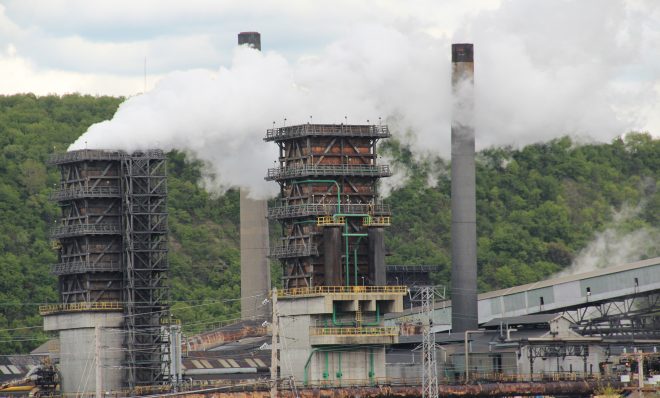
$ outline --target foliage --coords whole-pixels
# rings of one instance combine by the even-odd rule
[[[559,271],[571,263],[575,255],[600,231],[612,224],[614,214],[626,205],[641,209],[623,223],[617,223],[622,228],[660,228],[660,140],[654,139],[647,133],[629,133],[623,138],[617,138],[610,144],[594,144],[578,145],[566,137],[517,149],[507,148],[489,148],[478,153],[476,168],[477,182],[478,278],[480,291],[507,287],[541,280]],[[392,264],[440,264],[441,270],[436,277],[436,282],[450,286],[450,167],[438,158],[414,158],[407,146],[393,139],[382,145],[381,150],[394,160],[395,167],[406,172],[407,178],[404,184],[393,191],[387,200],[392,205],[394,224],[386,242],[391,255],[387,261]]]
[[[632,133],[609,144],[577,145],[567,137],[519,149],[491,148],[480,152],[477,164],[477,181],[479,248],[478,256],[480,290],[496,288],[539,280],[567,266],[578,251],[612,221],[612,209],[641,204],[639,213],[625,225],[629,228],[660,225],[660,194],[657,188],[660,166],[660,141],[647,134]],[[36,313],[38,304],[58,301],[57,279],[49,273],[49,266],[57,260],[48,237],[49,229],[60,211],[47,197],[59,178],[56,169],[43,166],[53,151],[62,151],[92,124],[112,117],[122,99],[74,95],[37,97],[27,94],[0,97],[0,269],[4,272],[0,284],[0,354],[25,352],[45,341],[48,336],[41,331],[42,318]],[[171,297],[174,314],[183,321],[185,331],[190,333],[207,328],[214,323],[235,318],[239,313],[240,278],[238,192],[210,193],[203,188],[205,165],[184,152],[172,151],[169,155],[170,275]],[[440,264],[442,270],[435,276],[438,282],[448,285],[450,274],[450,191],[448,163],[437,157],[420,157],[404,144],[390,139],[381,148],[408,178],[386,198],[394,212],[394,224],[386,235],[390,264]],[[272,280],[277,281],[277,265]]]

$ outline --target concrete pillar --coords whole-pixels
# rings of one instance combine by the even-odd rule
[[[60,355],[59,365],[61,380],[60,388],[62,394],[85,394],[94,395],[96,391],[96,379],[101,381],[101,393],[123,389],[124,374],[123,369],[124,353],[123,312],[81,312],[49,315],[44,317],[44,331],[59,331]]]
[[[269,305],[262,305],[262,301],[266,298],[271,287],[270,265],[268,260],[269,248],[269,234],[267,214],[267,201],[248,198],[248,193],[247,189],[240,189],[240,240],[241,262],[241,318],[246,319],[256,317],[269,317]]]
[[[369,228],[368,234],[369,246],[369,276],[368,276],[372,284],[376,286],[382,286],[386,285],[385,255],[384,238],[384,233],[383,228]]]
[[[324,277],[326,286],[337,286],[341,285],[341,234],[340,227],[324,227],[323,234],[324,256]]]

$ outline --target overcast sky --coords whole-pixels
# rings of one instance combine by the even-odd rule
[[[448,97],[432,93],[447,90],[449,46],[452,42],[475,42],[477,105],[481,110],[477,124],[493,132],[478,139],[480,147],[501,143],[524,144],[568,133],[604,141],[631,129],[648,130],[660,136],[660,0],[475,0],[469,1],[411,0],[294,0],[278,1],[256,0],[128,0],[0,0],[0,94],[31,92],[39,94],[74,92],[131,96],[143,92],[145,57],[147,74],[146,89],[150,93],[162,79],[175,72],[215,74],[223,68],[234,68],[237,32],[255,30],[262,33],[262,47],[287,63],[295,85],[306,79],[323,80],[323,75],[309,67],[309,59],[323,66],[330,76],[337,69],[338,51],[355,57],[366,53],[359,75],[345,70],[315,87],[340,88],[344,79],[383,77],[361,89],[360,96],[377,89],[379,95],[415,97],[417,85],[423,95],[413,107],[376,100],[370,110],[404,112],[424,124],[448,122],[447,112],[431,110]],[[431,55],[402,51],[402,45],[414,46],[421,42]],[[435,87],[423,88],[424,82],[436,84],[435,70],[442,76]],[[390,91],[378,89],[378,84],[394,86]],[[409,58],[403,66],[397,55]],[[429,112],[418,109],[428,102]],[[371,114],[373,118],[397,115]],[[501,139],[512,136],[512,143]],[[352,38],[361,43],[348,44]],[[394,64],[389,70],[383,63]],[[349,61],[343,68],[353,68]]]

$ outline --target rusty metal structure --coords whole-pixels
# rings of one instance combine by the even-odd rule
[[[45,306],[41,309],[43,316],[107,312],[123,312],[125,384],[130,388],[167,382],[168,378],[168,366],[169,360],[167,334],[163,326],[169,318],[167,275],[167,175],[165,154],[160,150],[140,151],[129,154],[121,151],[80,150],[54,155],[49,162],[60,169],[60,187],[51,195],[61,208],[61,217],[51,233],[59,260],[53,267],[53,273],[58,276],[61,304]],[[58,326],[59,330],[67,330],[65,326]]]
[[[53,273],[57,275],[62,304],[109,302],[119,303],[122,298],[122,231],[121,224],[122,210],[120,166],[121,153],[100,151],[76,151],[54,156],[51,160],[52,164],[59,166],[61,178],[59,187],[51,194],[51,199],[57,202],[61,210],[61,217],[58,225],[50,232],[58,252],[59,262],[53,266]]]
[[[283,285],[284,289],[316,286],[385,285],[383,227],[390,225],[390,209],[378,201],[377,184],[379,178],[391,175],[389,166],[377,164],[376,145],[379,139],[391,137],[386,125],[304,124],[270,129],[264,139],[276,143],[279,148],[279,167],[269,169],[266,179],[278,182],[281,189],[281,202],[268,210],[269,217],[281,223],[283,234],[279,245],[271,249],[271,258],[279,259],[283,265]]]

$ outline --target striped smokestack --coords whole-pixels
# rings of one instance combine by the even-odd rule
[[[452,310],[452,330],[458,333],[478,328],[476,238],[476,206],[474,108],[474,77],[473,44],[452,44],[452,92],[453,98],[451,136],[451,198],[452,220],[451,239],[452,261],[452,286],[451,290]]]

